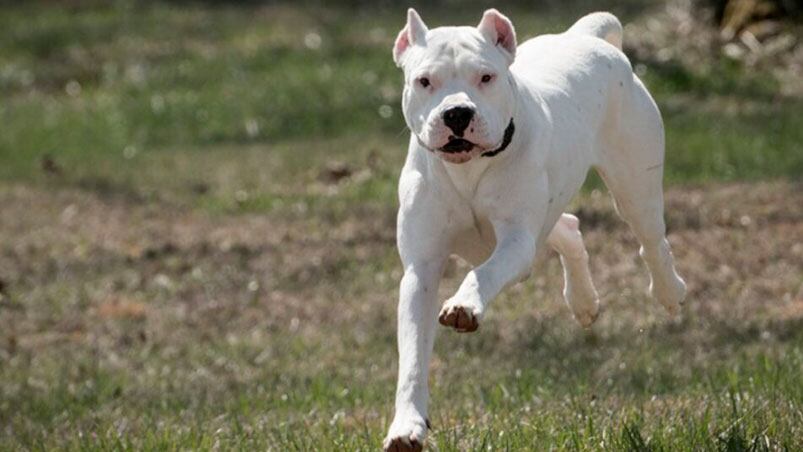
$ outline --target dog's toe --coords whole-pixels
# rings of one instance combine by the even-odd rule
[[[439,323],[444,326],[454,327],[456,323],[456,314],[453,310],[443,309],[439,315]]]
[[[471,313],[462,308],[458,308],[457,325],[456,327],[458,332],[472,332],[477,330],[479,326],[478,322],[475,316]]]

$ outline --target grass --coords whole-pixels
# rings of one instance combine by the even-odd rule
[[[398,264],[393,247],[393,206],[354,208],[344,220],[243,213],[235,217],[71,189],[53,195],[50,189],[13,186],[0,192],[6,210],[0,228],[14,242],[2,248],[3,282],[0,415],[3,449],[375,449],[389,421],[396,361],[393,331]],[[592,196],[583,202],[587,242],[603,300],[604,314],[592,331],[581,331],[560,301],[560,267],[554,258],[533,278],[500,296],[477,335],[440,334],[432,372],[432,445],[447,450],[499,448],[714,450],[796,449],[800,447],[803,355],[800,249],[800,187],[777,183],[670,191],[668,217],[681,269],[690,282],[691,296],[682,322],[668,322],[657,303],[643,295],[647,277],[635,254],[636,245],[605,200]],[[444,283],[444,298],[458,284],[465,267],[459,266]],[[693,202],[703,193],[711,213],[700,215]]]
[[[389,48],[404,15],[401,7],[133,3],[124,1],[71,6],[32,3],[4,8],[0,17],[0,121],[0,450],[214,449],[323,450],[376,450],[390,420],[396,367],[395,304],[400,270],[395,250],[395,186],[407,140],[399,109],[401,76],[391,61]],[[441,332],[433,362],[430,446],[439,450],[795,450],[803,448],[803,285],[803,201],[798,180],[803,168],[800,98],[779,96],[773,76],[714,58],[707,67],[688,68],[677,62],[636,62],[665,114],[667,133],[667,216],[680,268],[690,284],[690,300],[682,321],[672,322],[642,293],[648,281],[633,240],[591,181],[578,205],[605,311],[593,330],[581,331],[561,304],[561,271],[555,258],[527,282],[509,289],[496,301],[479,333],[467,336]],[[537,9],[520,2],[510,7],[520,35],[559,30],[595,3],[581,1]],[[437,3],[420,11],[431,25],[478,20],[482,6],[453,11]],[[645,2],[614,2],[612,9],[627,19],[644,20]],[[455,288],[467,267],[457,263],[440,292],[443,300]]]
[[[0,90],[5,100],[0,110],[5,132],[0,137],[0,177],[27,180],[39,177],[39,161],[47,155],[73,174],[89,171],[140,192],[144,188],[129,180],[119,180],[128,167],[142,173],[142,158],[156,153],[162,160],[194,158],[227,162],[242,151],[257,146],[263,155],[280,154],[275,161],[315,162],[324,156],[314,155],[327,141],[350,135],[351,145],[336,150],[333,156],[357,166],[364,164],[359,158],[381,141],[388,168],[398,168],[407,142],[399,109],[401,75],[387,57],[402,15],[395,8],[358,10],[356,14],[339,8],[308,9],[285,6],[247,8],[227,5],[214,7],[119,2],[88,9],[30,5],[6,9],[0,20],[6,32],[0,40],[1,58]],[[747,72],[727,61],[713,61],[710,66],[696,71],[676,63],[644,64],[646,80],[665,112],[668,135],[667,179],[676,182],[798,176],[803,169],[803,154],[797,145],[803,137],[796,121],[803,111],[799,98],[778,98],[776,84],[767,72]],[[513,7],[522,36],[561,29],[587,6],[581,3],[567,9],[534,11]],[[435,7],[428,15],[431,23],[474,21],[473,10],[449,18],[445,11]],[[627,4],[613,7],[629,18]],[[261,191],[274,191],[274,187],[263,184]],[[381,181],[393,186],[395,176]]]

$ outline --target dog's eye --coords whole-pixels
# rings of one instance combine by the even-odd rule
[[[426,88],[430,86],[430,82],[428,78],[424,77],[420,77],[418,81],[420,85],[424,88]]]
[[[481,77],[481,83],[486,84],[484,83],[488,83],[493,79],[493,75],[489,74],[486,74]]]

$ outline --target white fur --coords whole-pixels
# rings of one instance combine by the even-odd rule
[[[399,376],[396,397],[396,413],[384,445],[387,450],[415,450],[423,444],[427,429],[428,370],[437,321],[463,331],[475,330],[491,302],[502,289],[528,276],[548,245],[559,253],[565,270],[564,297],[582,326],[589,326],[598,314],[598,297],[589,273],[588,258],[576,217],[562,213],[582,184],[590,167],[597,169],[615,198],[618,213],[628,222],[642,245],[641,254],[651,274],[650,292],[674,315],[685,295],[685,284],[676,272],[664,229],[662,183],[664,140],[662,121],[657,107],[621,51],[621,26],[615,16],[598,12],[582,18],[567,33],[539,36],[516,47],[513,25],[496,10],[488,10],[479,27],[445,27],[429,30],[414,12],[396,44],[393,56],[405,73],[403,108],[411,134],[408,154],[399,183],[398,247],[404,268],[398,308]],[[450,134],[440,118],[444,110],[459,105],[477,109],[466,136],[477,148],[457,156],[438,151]],[[436,293],[445,263],[450,254],[460,255],[474,266],[453,296],[440,309]],[[510,147],[492,158],[480,154],[498,147],[511,117],[516,127]],[[480,84],[479,77],[486,72],[495,75],[492,84]],[[431,90],[420,87],[420,77],[430,78]],[[409,40],[409,29],[425,31]]]

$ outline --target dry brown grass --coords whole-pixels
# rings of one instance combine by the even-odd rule
[[[72,190],[52,194],[21,186],[4,187],[0,199],[4,207],[0,227],[4,239],[0,256],[0,269],[5,289],[2,325],[6,343],[33,344],[32,336],[83,332],[85,340],[100,340],[106,333],[105,322],[120,318],[140,321],[153,335],[170,334],[177,326],[160,325],[167,314],[180,320],[178,330],[188,322],[220,331],[243,325],[280,329],[302,324],[314,331],[324,322],[347,326],[359,312],[359,305],[336,294],[361,292],[368,299],[382,300],[381,311],[390,316],[399,272],[394,253],[394,219],[392,210],[358,213],[339,224],[325,225],[318,218],[286,219],[265,215],[215,216],[170,205],[142,204],[118,197],[102,197]],[[798,185],[777,182],[668,190],[667,220],[680,271],[690,284],[687,312],[711,322],[764,324],[799,319],[803,303],[801,284],[803,253],[803,196]],[[607,195],[594,192],[577,203],[592,261],[593,275],[601,290],[605,312],[597,329],[615,331],[622,323],[649,325],[663,315],[654,305],[645,310],[628,305],[645,284],[646,274],[635,252],[637,245],[624,224],[613,212]],[[528,284],[513,290],[510,296],[534,290],[538,298],[559,299],[560,279],[556,262],[552,262]],[[559,303],[538,303],[527,308],[538,318],[568,315]],[[59,315],[40,311],[38,305],[57,303]],[[444,284],[448,288],[460,279],[464,265]]]

